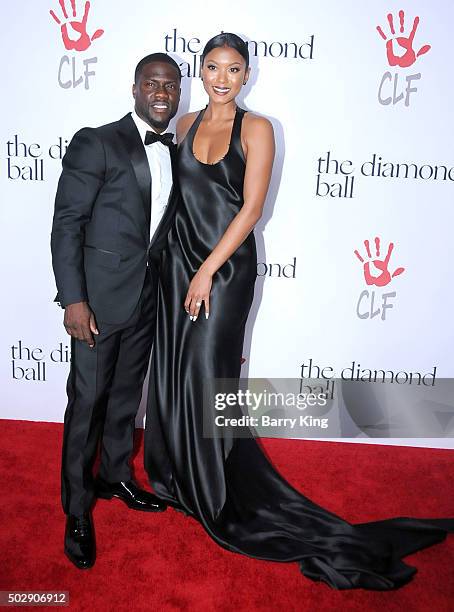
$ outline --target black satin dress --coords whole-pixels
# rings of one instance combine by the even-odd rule
[[[209,319],[205,319],[203,305],[197,321],[191,322],[183,306],[189,283],[199,267],[215,246],[242,205],[245,162],[240,140],[241,124],[245,111],[238,109],[235,116],[228,153],[220,162],[210,165],[202,163],[193,156],[193,139],[205,111],[200,112],[179,149],[178,167],[182,198],[163,258],[160,281],[157,330],[152,365],[145,437],[145,465],[156,494],[199,521],[214,540],[226,549],[256,558],[285,562],[297,561],[304,575],[338,589],[362,588],[387,591],[405,585],[417,571],[400,559],[420,549],[442,541],[448,531],[454,531],[454,520],[398,518],[362,524],[351,524],[316,504],[297,491],[277,473],[253,438],[226,439],[203,437],[202,402],[204,386],[215,378],[239,378],[246,319],[252,302],[256,272],[255,240],[252,233],[214,276],[211,294],[211,311]]]

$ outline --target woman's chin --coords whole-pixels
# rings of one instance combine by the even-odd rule
[[[236,94],[228,93],[230,94],[222,95],[216,94],[214,93],[210,92],[208,93],[209,101],[213,104],[228,104],[234,102],[235,102]]]

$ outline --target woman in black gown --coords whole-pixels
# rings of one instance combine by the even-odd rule
[[[267,560],[298,562],[304,575],[338,589],[361,588],[384,590],[396,588],[408,582],[417,570],[401,561],[404,556],[445,539],[447,531],[454,531],[454,520],[398,518],[362,524],[351,524],[316,504],[291,487],[273,468],[253,438],[204,437],[202,412],[204,388],[209,392],[215,378],[239,378],[245,325],[253,297],[256,274],[256,253],[253,226],[260,217],[270,177],[275,144],[270,122],[237,107],[234,99],[249,76],[247,45],[234,34],[220,34],[206,44],[202,60],[202,78],[210,101],[205,110],[182,117],[176,129],[179,143],[178,168],[182,199],[162,262],[157,326],[145,436],[145,463],[155,494],[199,521],[214,540],[228,550]]]

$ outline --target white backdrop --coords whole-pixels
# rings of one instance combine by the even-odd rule
[[[52,302],[55,292],[49,245],[53,203],[64,145],[80,127],[100,125],[118,119],[132,108],[131,86],[134,67],[140,58],[153,51],[168,51],[182,64],[184,74],[181,113],[203,107],[207,100],[197,73],[200,52],[207,39],[221,31],[234,31],[250,42],[252,73],[241,104],[272,119],[279,148],[265,214],[256,230],[259,258],[257,290],[244,353],[249,376],[293,378],[301,375],[301,366],[310,360],[337,373],[354,362],[364,368],[427,373],[436,368],[437,377],[453,376],[453,293],[451,286],[454,169],[452,105],[454,86],[451,76],[453,5],[449,0],[363,3],[357,0],[315,2],[251,0],[230,0],[227,8],[208,9],[206,3],[92,0],[82,38],[67,25],[68,39],[60,32],[65,20],[59,0],[28,0],[1,3],[1,20],[4,25],[1,151],[3,293],[0,362],[3,418],[63,421],[69,342],[62,326],[62,311]],[[374,281],[365,274],[355,248],[367,264],[365,239],[370,239],[372,259],[383,260],[392,241],[394,248],[387,269],[397,276]],[[74,18],[71,0],[65,2],[69,21],[82,21],[85,1],[76,0]],[[453,447],[452,439],[399,442]],[[408,41],[415,16],[420,17],[413,41]],[[376,255],[374,237],[380,237],[380,255]],[[394,36],[386,15],[393,14]],[[400,44],[383,39],[401,37]],[[409,45],[403,58],[402,45]]]

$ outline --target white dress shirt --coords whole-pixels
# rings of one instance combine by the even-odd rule
[[[156,142],[152,144],[144,145],[150,169],[151,177],[151,208],[150,231],[150,241],[151,241],[167,206],[172,184],[172,174],[171,161],[169,147],[160,142]],[[139,133],[143,143],[147,131],[155,131],[133,111],[132,116]]]

